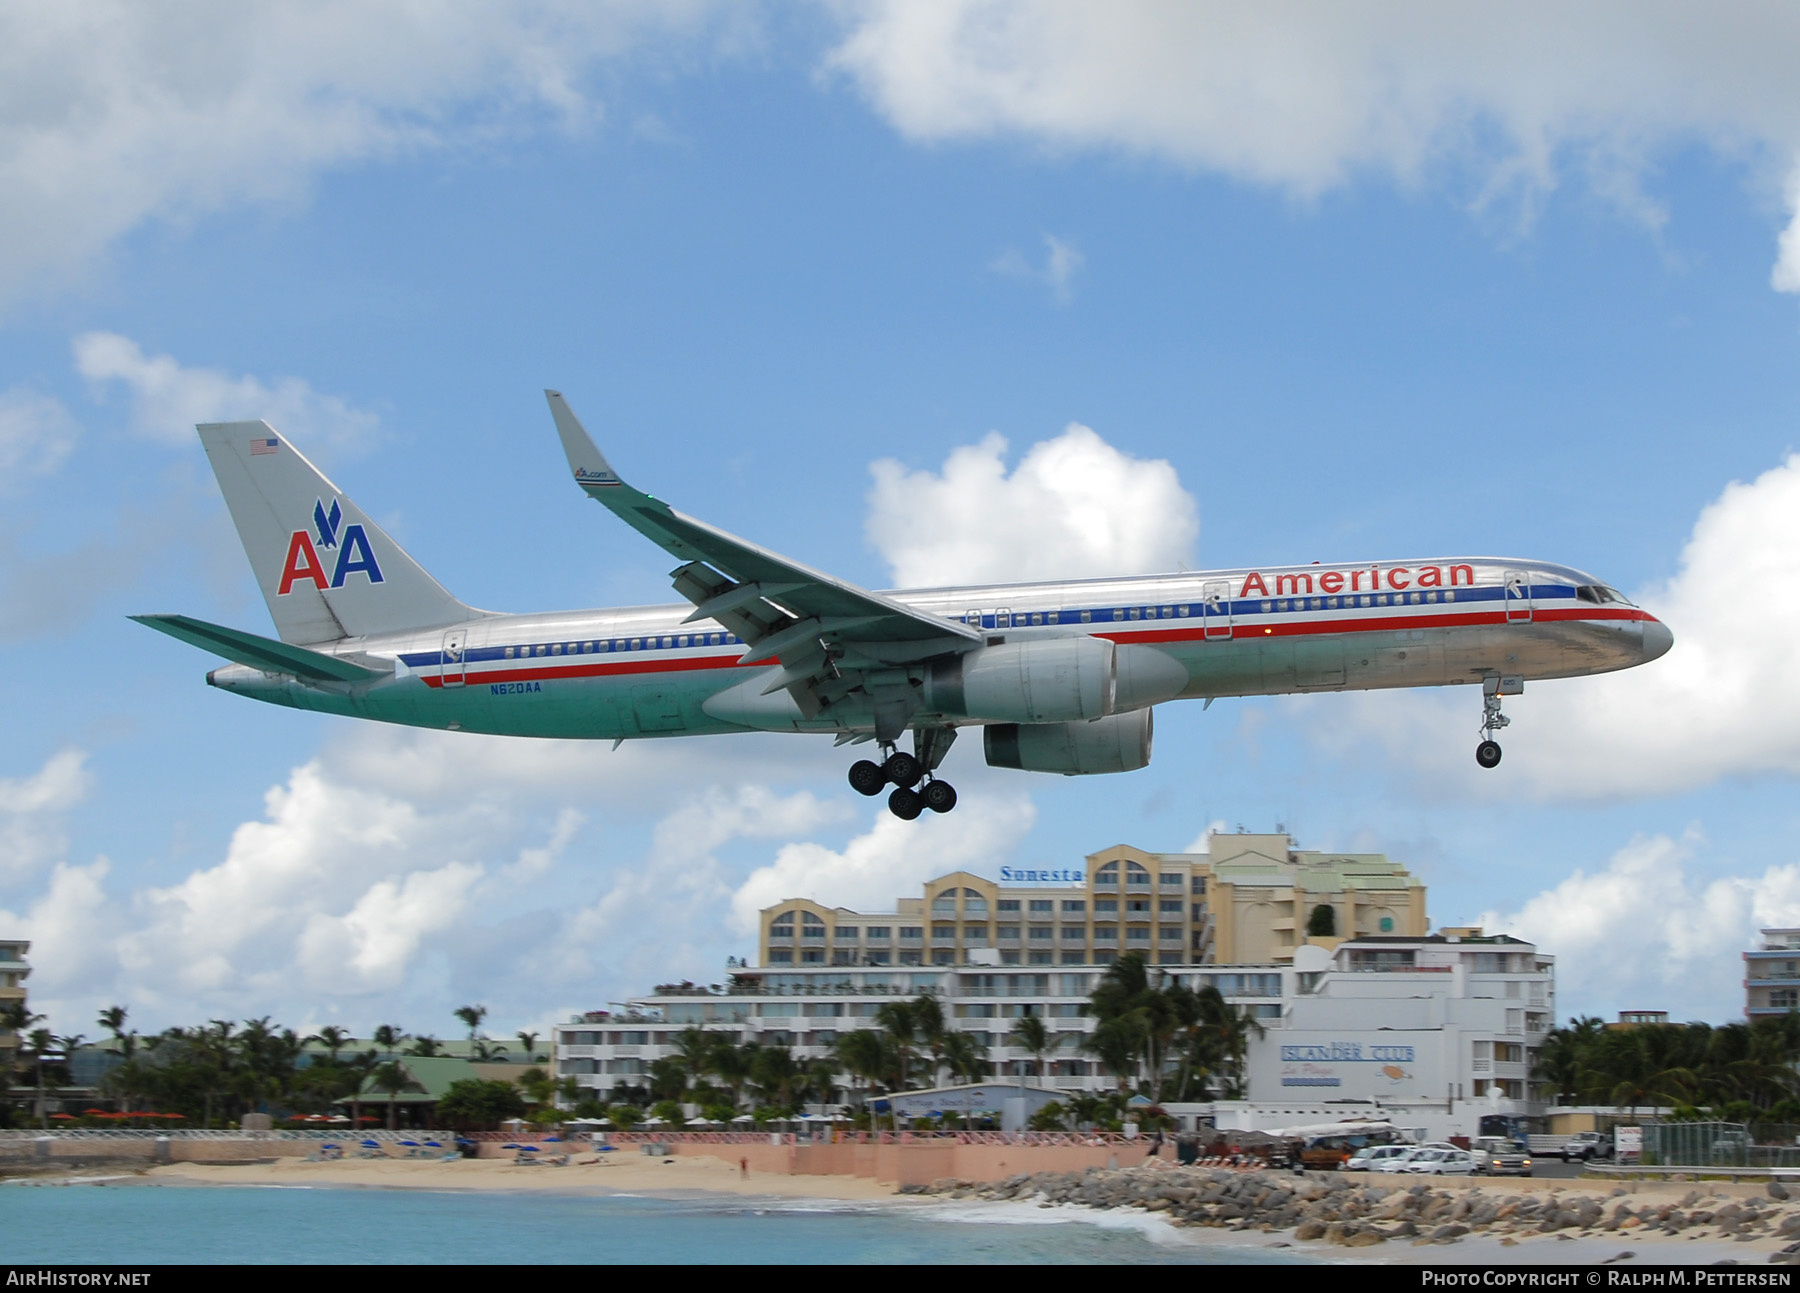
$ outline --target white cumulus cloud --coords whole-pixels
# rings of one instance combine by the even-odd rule
[[[880,811],[872,828],[836,850],[814,842],[798,841],[782,845],[772,862],[753,871],[731,897],[732,923],[747,936],[756,930],[759,910],[788,898],[802,897],[827,905],[877,911],[889,909],[897,896],[913,893],[930,877],[966,867],[988,875],[996,862],[1036,821],[1035,807],[1026,795],[988,795],[966,798],[952,817],[925,816],[909,824]]]
[[[1705,841],[1693,833],[1679,840],[1660,835],[1634,839],[1598,870],[1579,870],[1510,913],[1487,911],[1478,920],[1488,929],[1529,939],[1556,956],[1559,1012],[1611,1014],[1620,1009],[1668,1009],[1674,1018],[1722,1021],[1742,1014],[1742,951],[1754,946],[1758,928],[1800,925],[1800,865],[1773,865],[1760,874],[1699,881],[1688,872]]]
[[[0,394],[0,487],[9,486],[26,478],[52,474],[72,450],[80,427],[59,400],[15,387]]]
[[[111,243],[148,220],[184,221],[242,204],[293,200],[329,168],[426,149],[480,147],[529,129],[587,129],[603,115],[586,84],[596,70],[619,55],[707,29],[715,7],[697,2],[523,0],[477,5],[421,5],[398,0],[327,0],[301,5],[241,4],[211,0],[164,11],[118,0],[69,0],[51,7],[0,8],[0,300],[77,274]]]
[[[892,569],[897,587],[1137,574],[1176,568],[1189,558],[1199,531],[1198,508],[1168,461],[1137,459],[1111,445],[1090,428],[1072,422],[1061,435],[1035,444],[1009,473],[1006,464],[1007,441],[996,432],[952,452],[940,472],[908,470],[893,459],[874,462],[866,534]]]
[[[1073,279],[1085,264],[1085,256],[1074,243],[1046,233],[1043,237],[1045,248],[1043,265],[1034,265],[1018,248],[1009,248],[993,261],[990,268],[1003,276],[1041,283],[1049,288],[1053,299],[1059,304],[1067,304],[1072,298]]]
[[[827,58],[903,136],[922,141],[1012,138],[1054,149],[1116,149],[1272,186],[1305,199],[1366,173],[1414,186],[1446,176],[1476,208],[1509,196],[1525,214],[1569,172],[1586,175],[1594,192],[1654,224],[1662,215],[1638,181],[1658,156],[1698,142],[1752,163],[1757,183],[1770,187],[1800,151],[1800,82],[1792,76],[1789,52],[1800,47],[1800,8],[1743,0],[1704,6],[1619,0],[1573,5],[1530,1],[1502,6],[1434,0],[1354,0],[1326,5],[1281,0],[1249,6],[1213,0],[1038,4],[1017,0],[879,0],[847,11],[847,34]]]
[[[119,383],[130,397],[132,426],[140,435],[176,447],[190,447],[196,423],[262,419],[305,444],[341,448],[365,443],[379,426],[375,414],[355,409],[340,398],[320,393],[300,378],[285,377],[269,382],[247,375],[234,376],[214,369],[184,366],[169,355],[146,355],[138,343],[116,333],[92,332],[75,337],[73,347],[77,371],[104,392]]]
[[[10,885],[33,875],[67,848],[63,816],[86,796],[92,784],[85,766],[86,753],[72,748],[53,754],[37,772],[23,778],[0,778],[0,885]]]

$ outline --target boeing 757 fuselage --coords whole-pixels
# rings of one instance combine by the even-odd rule
[[[277,704],[404,725],[504,735],[609,740],[768,731],[832,734],[839,744],[874,742],[882,758],[855,762],[849,781],[905,818],[953,809],[957,794],[936,772],[960,728],[981,727],[988,765],[1072,775],[1133,771],[1151,760],[1153,707],[1168,700],[1479,683],[1484,698],[1478,762],[1498,765],[1502,699],[1528,681],[1608,672],[1654,660],[1673,645],[1670,630],[1603,582],[1567,566],[1522,559],[1447,557],[874,593],[791,561],[680,513],[621,481],[557,392],[546,392],[573,476],[584,491],[680,561],[671,578],[685,604],[532,614],[481,612],[456,600],[266,422],[207,424],[198,429],[278,630],[279,641],[172,614],[134,618],[234,662],[207,674],[211,685]]]

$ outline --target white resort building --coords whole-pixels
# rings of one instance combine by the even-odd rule
[[[1248,1101],[1191,1111],[1226,1126],[1267,1126],[1331,1115],[1332,1103],[1378,1101],[1396,1114],[1419,1109],[1408,1125],[1544,1114],[1528,1083],[1535,1052],[1555,1018],[1553,961],[1527,943],[1466,928],[1428,934],[1423,884],[1383,856],[1298,852],[1285,835],[1213,834],[1208,854],[1153,854],[1122,846],[1089,856],[1082,867],[1048,871],[1002,867],[994,880],[959,871],[927,882],[920,897],[899,900],[891,913],[860,913],[794,898],[762,911],[758,965],[731,966],[725,983],[664,985],[617,1010],[586,1013],[555,1029],[556,1070],[605,1100],[618,1084],[643,1085],[655,1060],[677,1054],[672,1037],[691,1026],[724,1032],[732,1042],[789,1046],[801,1063],[829,1057],[839,1035],[874,1024],[882,1004],[928,994],[940,999],[948,1025],[974,1036],[1000,1079],[1036,1074],[1035,1084],[1074,1092],[1111,1090],[1116,1081],[1089,1052],[1088,994],[1121,951],[1140,951],[1162,981],[1213,987],[1262,1027],[1247,1053]],[[1042,1016],[1055,1043],[1039,1076],[1034,1056],[1010,1044],[1008,1032],[1021,1015]],[[842,1104],[850,1101],[850,1078],[842,1074]]]

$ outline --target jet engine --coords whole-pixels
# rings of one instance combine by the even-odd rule
[[[1117,691],[1117,649],[1111,640],[1085,636],[1009,643],[980,648],[935,665],[924,679],[924,706],[929,710],[976,719],[1036,724],[1101,718],[1114,710]]]
[[[1087,722],[987,725],[984,730],[984,753],[988,766],[1071,775],[1085,775],[1133,771],[1146,766],[1151,759],[1153,727],[1152,710],[1148,707]]]

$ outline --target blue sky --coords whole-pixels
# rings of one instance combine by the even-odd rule
[[[1485,920],[1540,940],[1562,960],[1562,1013],[1651,1007],[1718,1021],[1736,1010],[1737,954],[1759,923],[1800,923],[1800,686],[1788,675],[1800,584],[1799,382],[1800,106],[1777,59],[1797,34],[1782,14],[1729,4],[1702,30],[1682,10],[1349,6],[1224,23],[1224,7],[941,5],[803,8],[493,5],[427,20],[388,6],[221,8],[202,34],[171,32],[104,3],[9,19],[0,110],[0,510],[0,652],[11,667],[0,769],[0,928],[34,938],[34,998],[66,1032],[118,1001],[146,1028],[216,1016],[451,1032],[453,1007],[481,1000],[502,1028],[536,1025],[672,978],[712,979],[751,945],[744,914],[782,895],[877,904],[952,866],[1067,862],[1116,842],[1180,850],[1212,824],[1295,827],[1304,846],[1387,850],[1427,877],[1437,921]],[[261,630],[267,619],[190,427],[194,419],[269,417],[463,599],[502,611],[667,600],[667,560],[568,485],[539,391],[562,388],[628,479],[721,526],[872,587],[922,566],[956,578],[1473,552],[1530,555],[1577,565],[1643,597],[1676,631],[1677,652],[1637,674],[1534,687],[1512,706],[1505,764],[1483,775],[1469,758],[1479,714],[1467,695],[1362,695],[1165,707],[1151,768],[1122,778],[1056,779],[986,771],[971,740],[950,756],[963,807],[906,829],[848,791],[830,743],[758,737],[593,749],[377,729],[250,704],[203,687],[209,660],[122,618],[167,609]],[[1095,502],[1139,525],[1095,539],[1070,518]]]

